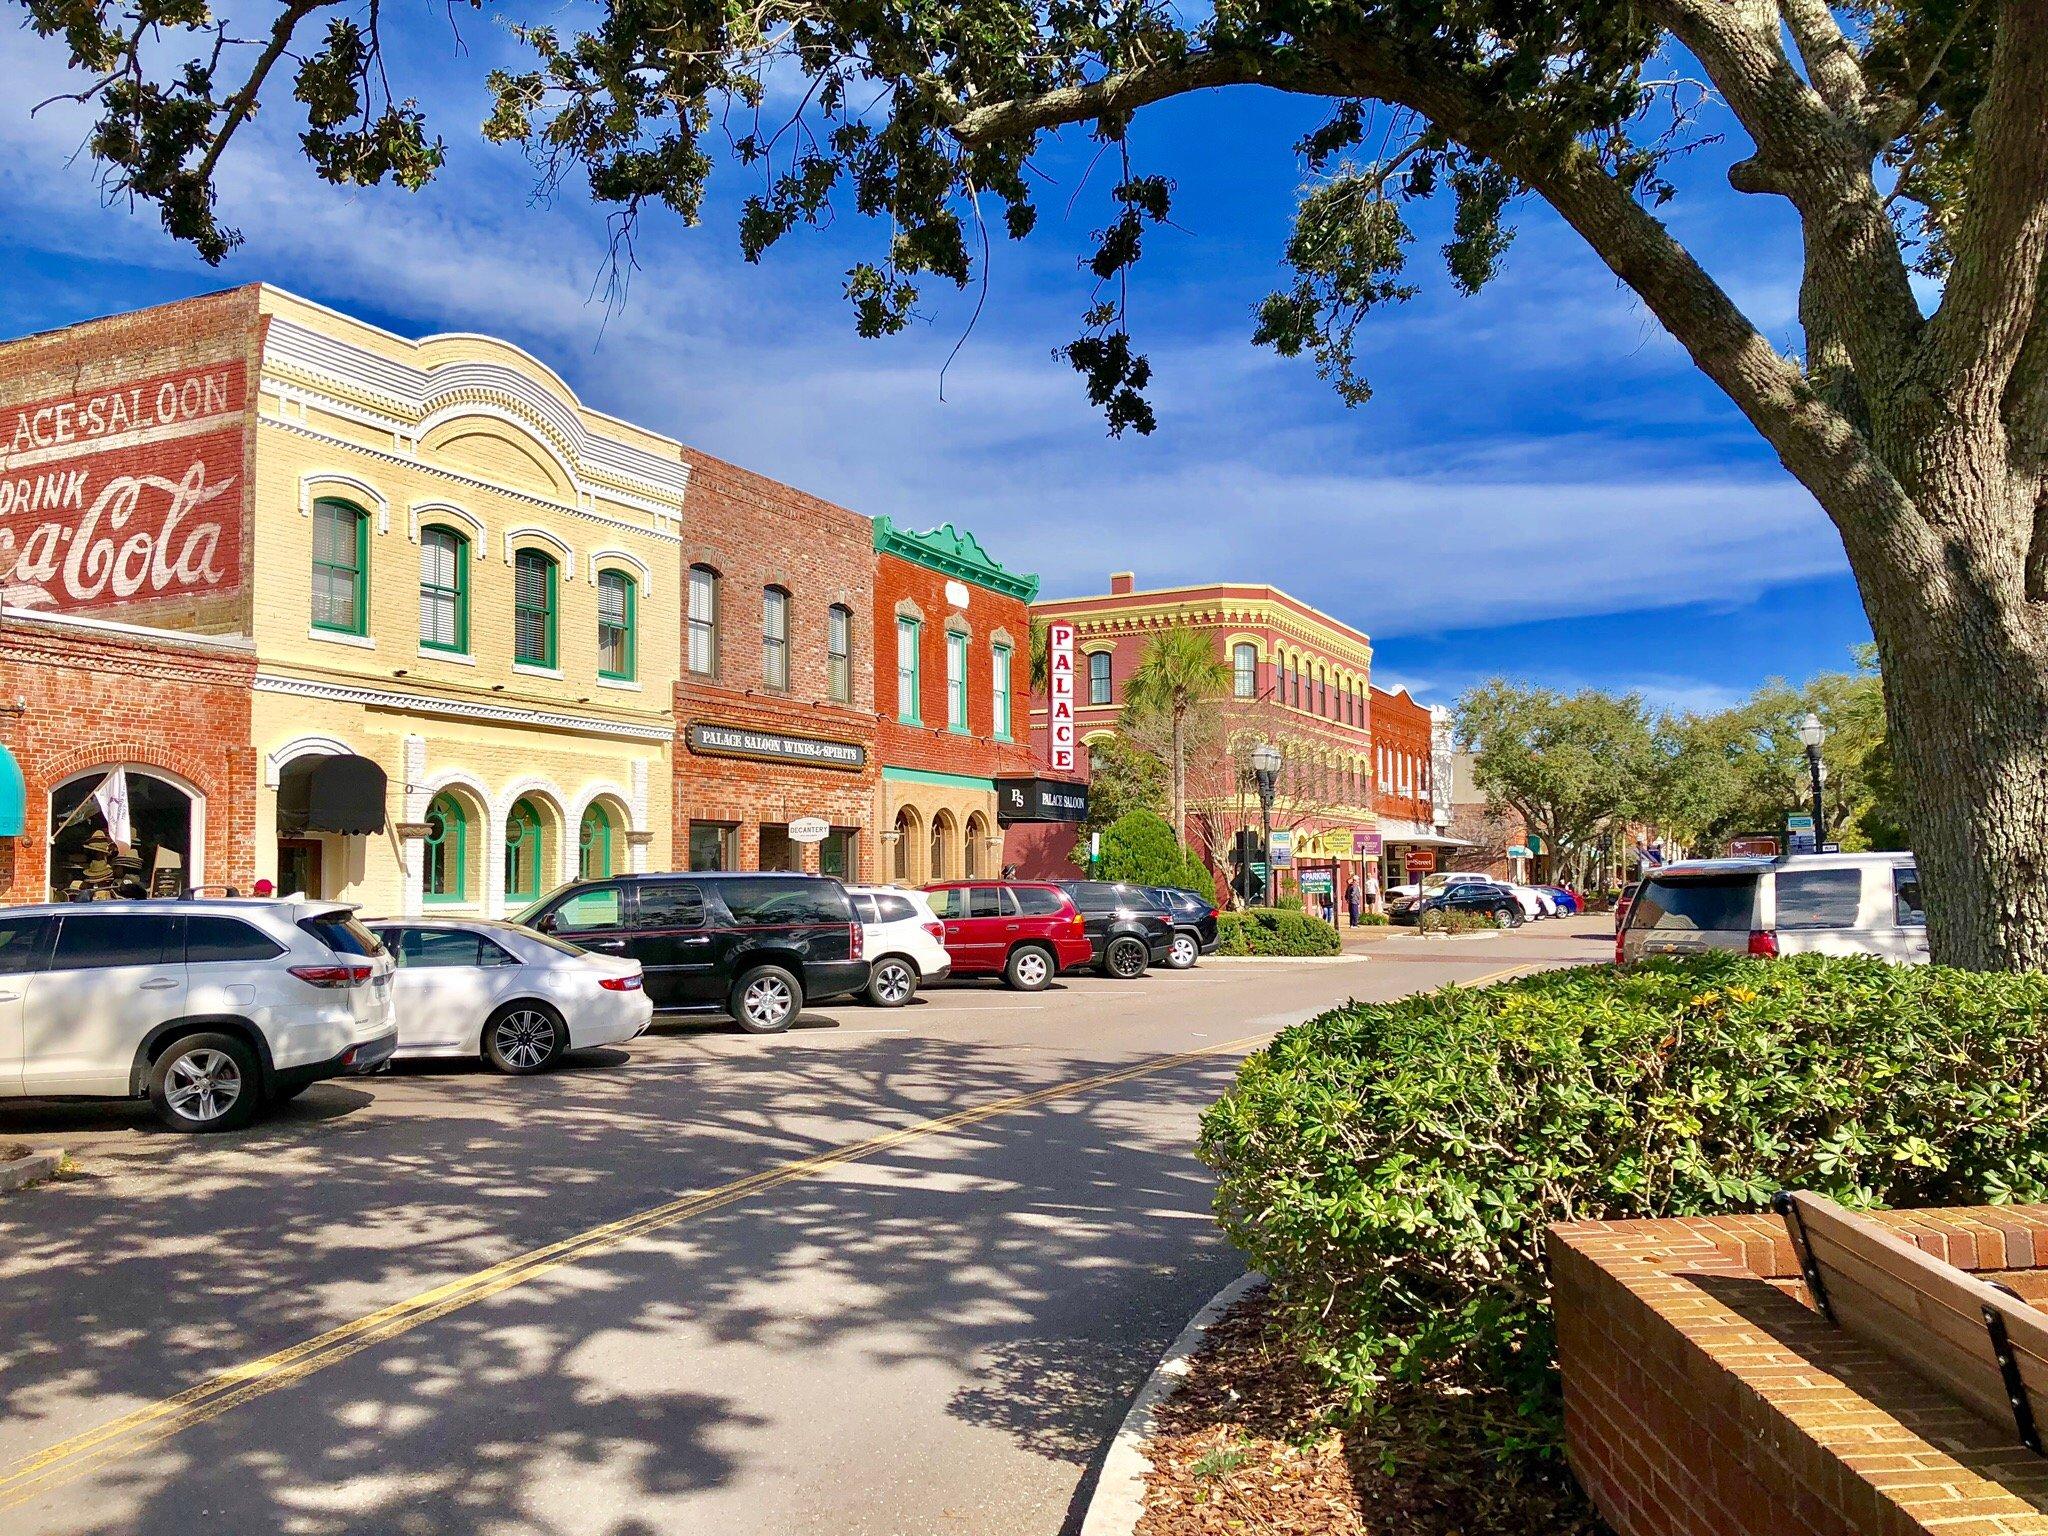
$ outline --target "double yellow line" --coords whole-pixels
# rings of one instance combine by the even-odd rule
[[[605,1250],[761,1193],[929,1136],[946,1134],[1004,1115],[1259,1044],[1270,1036],[1260,1033],[1011,1096],[914,1123],[700,1192],[695,1192],[505,1260],[421,1292],[277,1352],[226,1369],[173,1396],[135,1410],[0,1469],[0,1509],[11,1508],[106,1464],[131,1456],[261,1396],[282,1389],[370,1347]]]

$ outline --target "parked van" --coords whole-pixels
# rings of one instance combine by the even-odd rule
[[[1914,854],[1896,852],[1702,860],[1677,863],[1645,873],[1616,942],[1616,964],[1662,955],[1684,955],[1720,950],[1768,956],[1784,954],[1872,955],[1899,963],[1918,964],[1927,961],[1925,920]]]

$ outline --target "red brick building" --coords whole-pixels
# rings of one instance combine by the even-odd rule
[[[1456,842],[1436,825],[1432,714],[1403,690],[1389,692],[1374,686],[1370,692],[1373,739],[1374,805],[1381,835],[1382,889],[1411,880],[1443,866],[1443,856]]]
[[[883,876],[904,884],[996,875],[1006,863],[996,780],[1030,777],[1034,769],[1029,740],[1030,602],[1037,592],[1037,578],[1008,571],[987,555],[973,535],[949,525],[915,534],[882,517],[873,522],[874,596],[876,738],[881,767],[876,824],[883,829]]]
[[[854,880],[875,879],[879,847],[872,833],[879,772],[875,710],[876,639],[873,531],[867,518],[692,449],[684,523],[684,666],[676,691],[675,849],[688,868],[807,869]],[[793,841],[788,825],[803,818],[822,820],[830,829],[822,843]]]

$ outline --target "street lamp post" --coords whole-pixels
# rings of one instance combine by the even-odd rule
[[[1809,767],[1811,796],[1811,808],[1814,826],[1814,844],[1817,852],[1825,840],[1821,747],[1826,735],[1825,728],[1816,713],[1808,712],[1800,724],[1799,735],[1804,745]]]
[[[1257,784],[1262,816],[1262,851],[1266,867],[1262,888],[1262,904],[1270,909],[1273,901],[1273,866],[1270,846],[1271,818],[1276,782],[1282,759],[1278,747],[1262,741],[1251,753],[1251,763]]]

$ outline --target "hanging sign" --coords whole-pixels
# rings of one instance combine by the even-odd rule
[[[1072,773],[1075,768],[1074,665],[1075,626],[1071,622],[1055,620],[1047,628],[1049,684],[1049,764],[1055,773]]]
[[[1292,830],[1282,829],[1273,831],[1270,836],[1269,855],[1271,862],[1275,868],[1289,867],[1293,864],[1294,836]]]
[[[821,843],[830,835],[831,827],[825,819],[813,816],[805,816],[792,820],[787,827],[787,835],[791,841],[801,844]]]

